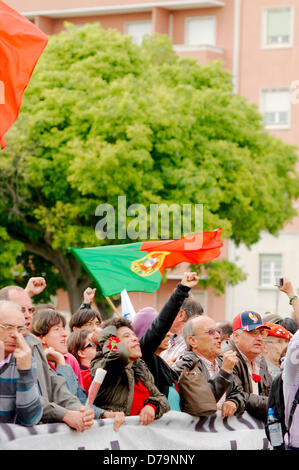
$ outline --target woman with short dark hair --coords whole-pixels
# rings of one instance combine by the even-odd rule
[[[132,325],[127,319],[122,317],[109,319],[102,324],[103,329],[99,336],[99,344],[98,351],[90,366],[91,375],[94,376],[97,368],[104,368],[107,372],[94,403],[107,410],[122,411],[127,416],[134,416],[138,415],[140,419],[140,424],[146,425],[151,423],[155,419],[160,418],[165,412],[169,411],[169,405],[166,396],[159,391],[154,382],[153,377],[144,361],[141,360],[141,351],[139,342]]]
[[[66,324],[66,318],[59,312],[52,309],[47,309],[36,312],[33,319],[31,329],[32,333],[40,339],[42,344],[50,366],[56,371],[57,365],[63,365],[67,364],[71,366],[77,378],[80,385],[83,386],[79,363],[73,355],[67,350],[67,337],[68,335],[65,328]]]
[[[73,314],[69,322],[69,327],[72,332],[78,330],[88,330],[92,332],[92,341],[96,344],[98,344],[98,337],[101,330],[101,326],[102,320],[101,315],[96,311],[89,307],[83,307],[85,308],[80,308],[77,312]]]

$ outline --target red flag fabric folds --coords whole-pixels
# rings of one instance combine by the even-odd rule
[[[37,62],[48,42],[48,37],[31,22],[23,16],[8,6],[0,0],[0,145],[2,150],[6,144],[4,135],[16,120],[18,116],[22,101],[23,94],[29,82]]]
[[[214,230],[190,235],[176,240],[154,241],[150,241],[142,242],[140,250],[150,252],[157,250],[168,252],[163,263],[163,269],[171,268],[182,262],[188,262],[192,264],[198,264],[207,262],[217,258],[220,254],[220,250],[223,245],[221,238],[221,229],[216,229]]]

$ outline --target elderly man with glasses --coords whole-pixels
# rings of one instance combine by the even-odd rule
[[[243,413],[245,409],[245,401],[242,389],[236,384],[232,371],[238,360],[236,352],[229,351],[221,356],[221,330],[217,328],[214,319],[204,315],[188,319],[183,329],[183,336],[187,345],[187,349],[180,360],[176,364],[174,368],[179,376],[185,367],[190,369],[194,366],[196,362],[198,367],[207,380],[217,403],[217,409],[221,410],[222,418]]]
[[[21,309],[25,323],[25,330],[23,334],[35,360],[37,365],[37,372],[38,384],[41,394],[41,401],[43,409],[42,423],[53,422],[63,422],[80,433],[90,428],[94,422],[94,410],[90,409],[86,410],[78,398],[68,390],[65,379],[55,374],[49,366],[40,340],[31,333],[31,326],[34,312],[34,308],[28,291],[18,286],[8,286],[0,289],[0,300],[9,300],[15,302]]]
[[[36,365],[30,349],[22,334],[26,331],[24,317],[19,306],[11,301],[0,301],[0,422],[20,424],[26,426],[31,426],[37,424],[40,420],[43,412],[37,384],[36,369]]]
[[[245,394],[246,402],[246,409],[252,416],[265,422],[267,418],[267,403],[272,381],[265,359],[262,355],[265,339],[268,335],[269,327],[263,323],[261,315],[253,311],[247,310],[237,315],[233,321],[233,334],[226,349],[236,352],[238,358],[238,362],[234,369],[234,375],[237,382],[242,388]]]

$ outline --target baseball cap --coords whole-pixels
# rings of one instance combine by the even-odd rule
[[[274,324],[284,319],[279,315],[267,312],[267,313],[264,314],[262,318],[263,318],[263,321],[269,323]]]
[[[256,312],[248,310],[245,311],[241,313],[240,313],[234,318],[233,323],[233,331],[240,329],[247,331],[251,331],[262,327],[267,329],[271,329],[269,327],[265,325],[260,314]]]
[[[271,329],[268,331],[268,335],[286,339],[289,340],[291,339],[293,335],[285,328],[281,325],[268,322],[263,323]]]

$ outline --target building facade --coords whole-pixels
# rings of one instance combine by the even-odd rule
[[[297,131],[299,123],[299,0],[42,0],[6,0],[7,4],[16,9],[49,35],[59,33],[64,27],[64,21],[72,22],[79,27],[85,23],[98,22],[105,28],[113,28],[130,35],[136,43],[140,43],[144,34],[158,33],[167,35],[171,38],[174,49],[179,56],[191,56],[201,64],[209,60],[221,60],[225,68],[232,71],[234,90],[247,98],[249,102],[257,104],[264,117],[265,127],[272,133],[288,143],[299,146],[299,135]],[[212,290],[195,289],[194,294],[202,303],[206,312],[216,320],[231,320],[242,309],[254,309],[262,313],[267,310],[289,316],[290,310],[287,300],[274,286],[275,279],[283,274],[291,279],[295,286],[299,286],[299,273],[296,269],[299,243],[299,217],[295,217],[276,237],[263,233],[260,241],[249,249],[243,246],[237,247],[231,242],[225,244],[222,255],[235,262],[248,274],[247,280],[234,287],[229,287],[223,296],[215,296]],[[167,280],[155,294],[133,293],[129,295],[137,311],[148,304],[160,308],[176,285],[187,266],[181,265],[176,270],[167,272]],[[57,308],[68,311],[67,294],[59,292]]]

